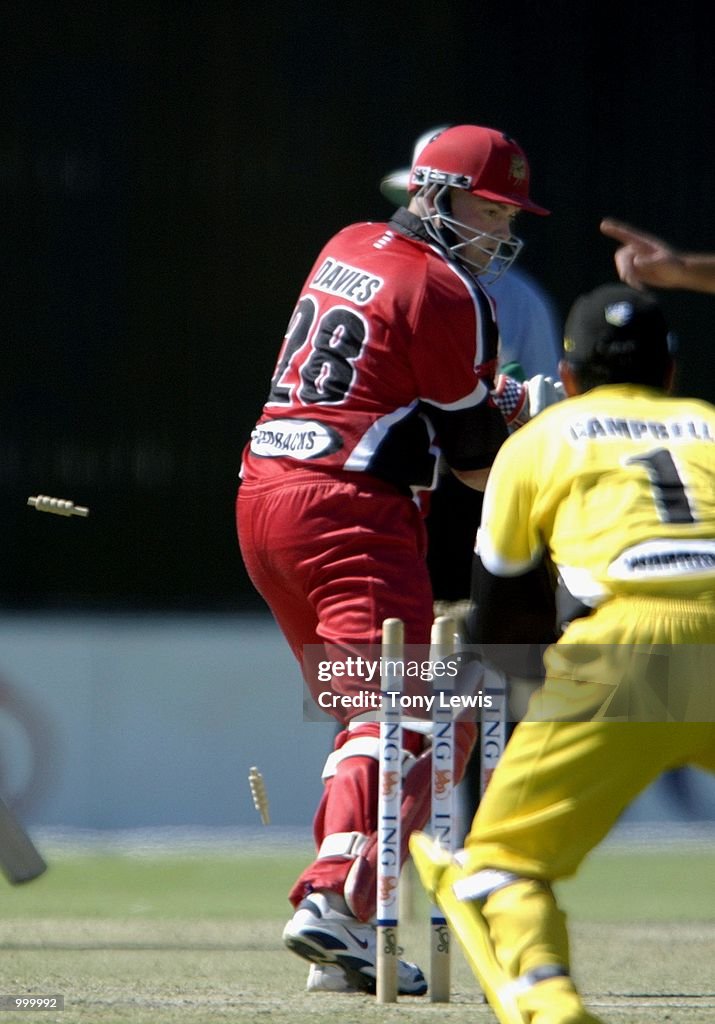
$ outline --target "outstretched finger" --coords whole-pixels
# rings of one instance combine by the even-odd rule
[[[654,241],[653,237],[643,232],[637,230],[626,223],[610,218],[604,218],[600,224],[600,229],[603,234],[613,238],[625,245],[632,244],[652,243]]]

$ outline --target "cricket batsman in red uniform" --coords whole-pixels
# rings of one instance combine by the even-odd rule
[[[244,562],[298,660],[316,703],[327,689],[339,697],[379,688],[379,680],[340,676],[327,684],[317,678],[305,651],[319,646],[328,661],[379,650],[382,621],[392,616],[404,621],[406,644],[428,645],[434,601],[425,560],[426,539],[420,497],[433,487],[440,455],[463,483],[483,490],[488,470],[513,421],[524,416],[529,389],[504,377],[495,382],[498,353],[497,310],[479,282],[496,278],[512,264],[523,244],[514,234],[514,219],[520,212],[549,213],[530,199],[528,159],[513,138],[490,128],[462,124],[442,131],[418,153],[410,173],[409,204],[386,223],[358,223],[343,229],[326,244],[309,273],[290,320],[263,411],[244,452],[237,506],[238,533]],[[289,893],[295,912],[283,935],[287,947],[313,963],[308,989],[375,990],[375,909],[378,748],[377,713],[339,705],[330,709],[343,727],[323,771],[324,792],[313,823],[317,854]],[[404,854],[410,833],[424,825],[430,810],[430,752],[424,722],[404,729],[402,828]],[[400,960],[399,992],[422,995],[428,986],[418,966]],[[474,724],[458,725],[455,777],[460,778],[476,735]]]

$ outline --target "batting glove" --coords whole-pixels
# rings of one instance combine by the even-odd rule
[[[540,411],[565,397],[562,383],[554,381],[553,378],[539,374],[522,383],[505,374],[497,375],[495,388],[491,392],[492,399],[503,415],[508,427],[513,431],[535,417]]]

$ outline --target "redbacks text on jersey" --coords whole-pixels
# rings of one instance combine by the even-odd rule
[[[243,478],[265,479],[298,466],[370,473],[405,490],[432,487],[440,448],[452,468],[466,470],[488,467],[507,433],[501,416],[491,401],[498,338],[492,302],[471,275],[428,240],[417,217],[400,209],[390,223],[360,223],[341,230],[323,249],[309,275],[291,317],[271,383],[269,396],[244,454]]]

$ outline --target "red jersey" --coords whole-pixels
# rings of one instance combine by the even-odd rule
[[[460,471],[488,467],[507,434],[503,418],[490,399],[496,363],[498,336],[492,301],[469,273],[431,242],[418,218],[403,209],[388,223],[359,223],[343,229],[327,243],[310,272],[288,326],[264,409],[245,451],[241,477],[247,480],[267,479],[297,466],[364,472],[413,491],[433,487],[440,449],[449,465]]]

